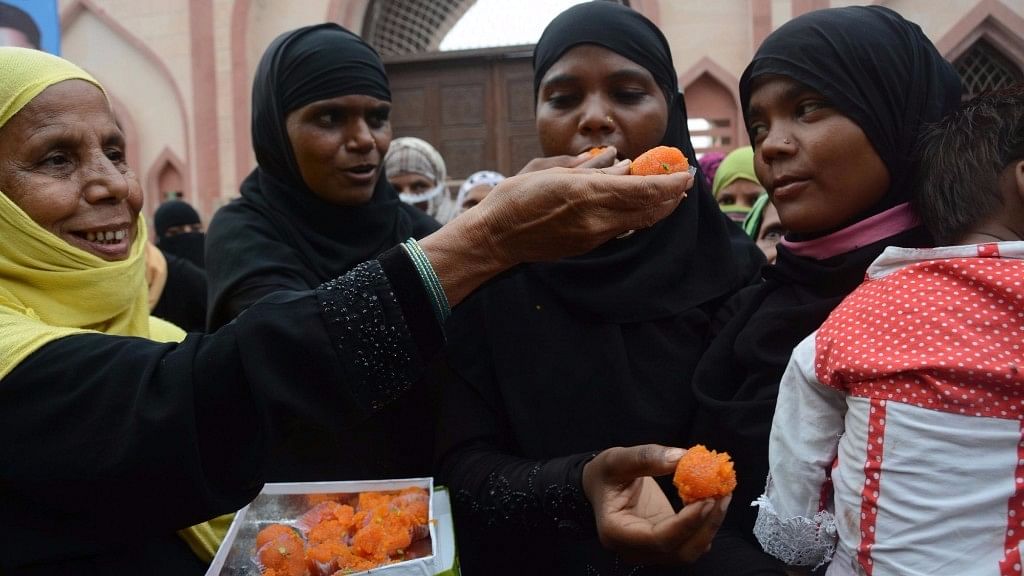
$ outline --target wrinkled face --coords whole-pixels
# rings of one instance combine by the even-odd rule
[[[467,193],[460,209],[460,213],[464,212],[478,205],[490,192],[494,187],[494,185],[488,183],[484,183],[473,187]]]
[[[317,196],[332,204],[353,206],[365,204],[371,199],[381,172],[382,160],[391,142],[392,134],[389,118],[391,106],[389,102],[363,95],[348,95],[317,101],[289,112],[286,121],[286,128],[300,172],[305,183]]]
[[[437,185],[434,179],[422,174],[414,173],[401,173],[397,175],[388,175],[389,181],[399,194],[413,194],[417,195],[425,193],[432,189]]]
[[[765,255],[769,264],[775,264],[777,256],[777,245],[783,238],[785,234],[785,230],[782,225],[777,211],[773,204],[769,202],[764,209],[761,225],[756,241],[757,245]]]
[[[660,144],[667,128],[668,108],[664,93],[646,69],[616,53],[595,45],[580,45],[569,50],[547,71],[540,84],[537,102],[536,123],[543,152],[546,156],[579,154],[594,147],[615,145],[619,158],[633,158]]]
[[[142,190],[125,160],[125,142],[105,96],[96,86],[81,80],[68,80],[47,88],[23,108],[0,129],[0,190],[43,228],[70,244],[109,261],[123,260],[129,256],[137,231],[137,218],[142,206]]]
[[[823,95],[787,77],[765,76],[754,81],[748,112],[748,128],[755,151],[755,172],[771,197],[786,230],[805,234],[828,231],[845,225],[883,198],[891,184],[888,170],[860,127],[836,109]]]

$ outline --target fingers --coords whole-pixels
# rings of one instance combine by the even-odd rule
[[[616,164],[616,158],[617,152],[616,148],[612,146],[608,146],[603,149],[596,155],[591,155],[590,151],[580,154],[577,158],[583,157],[583,161],[575,166],[577,168],[606,168]]]
[[[535,158],[528,162],[517,174],[522,174],[544,170],[551,168],[576,168],[586,163],[592,159],[589,152],[585,152],[575,156],[567,155],[563,155],[547,157]],[[596,167],[602,164],[595,164]]]
[[[624,159],[608,167],[603,169],[603,173],[609,175],[624,176],[629,175],[631,162],[630,160]]]
[[[676,464],[684,453],[681,449],[667,447],[655,444],[648,444],[625,448],[621,447],[611,448],[602,453],[607,477],[615,482],[626,483],[645,476],[658,476],[668,474],[674,471]]]
[[[710,548],[713,540],[724,519],[731,496],[720,500],[705,500],[685,506],[682,511],[654,526],[652,530],[652,539],[658,546],[669,563],[681,562],[686,563],[694,562]]]

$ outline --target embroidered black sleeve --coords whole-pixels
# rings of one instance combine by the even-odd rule
[[[503,466],[488,476],[483,489],[474,494],[467,490],[459,490],[455,495],[456,505],[472,514],[489,526],[505,524],[527,529],[553,529],[570,536],[584,536],[595,532],[592,508],[582,489],[582,467],[594,457],[590,455],[577,455],[534,463],[528,466],[519,465]]]
[[[321,285],[316,291],[329,332],[346,372],[346,376],[359,402],[373,410],[380,409],[406,392],[422,375],[423,363],[392,287],[380,264],[376,260],[363,263],[344,275]]]

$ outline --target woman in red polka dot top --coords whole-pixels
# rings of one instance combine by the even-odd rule
[[[813,566],[833,559],[827,574],[1020,575],[1024,516],[1024,84],[974,99],[923,135],[920,170],[913,201],[919,215],[942,248],[929,249],[888,248],[869,268],[866,281],[836,308],[819,330],[797,346],[781,384],[770,443],[770,481],[762,499],[755,532],[767,551],[792,564]]]

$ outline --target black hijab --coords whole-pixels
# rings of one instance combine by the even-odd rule
[[[259,166],[242,182],[240,198],[219,211],[210,227],[210,274],[211,330],[232,319],[227,301],[240,286],[253,283],[308,289],[343,273],[411,236],[422,237],[440,226],[422,212],[402,203],[382,172],[370,202],[360,206],[340,206],[324,201],[313,193],[303,181],[286,129],[287,113],[318,100],[356,94],[391,101],[387,76],[377,53],[357,36],[337,25],[329,23],[300,28],[277,37],[269,46],[258,65],[253,85],[252,134],[254,150]],[[383,172],[383,158],[378,167]]]
[[[751,262],[747,249],[751,244],[744,237],[738,240],[739,254],[734,254],[729,237],[737,234],[738,228],[727,223],[707,188],[703,175],[697,172],[692,189],[674,213],[649,229],[638,231],[626,239],[610,241],[586,255],[531,267],[533,272],[554,292],[563,297],[571,306],[605,321],[622,323],[644,321],[670,316],[716,298],[733,290]],[[680,148],[693,166],[698,166],[688,131],[684,98],[680,93],[668,43],[661,31],[641,14],[617,3],[593,2],[570,7],[550,23],[536,46],[534,56],[535,99],[544,75],[569,49],[582,44],[593,44],[615,52],[648,70],[662,89],[668,102],[668,125],[660,144]]]
[[[767,448],[779,383],[794,347],[820,326],[837,304],[862,282],[867,267],[887,246],[926,247],[933,243],[921,225],[821,261],[798,255],[780,243],[776,265],[765,269],[765,283],[742,292],[730,304],[735,313],[702,358],[694,377],[694,388],[701,407],[693,439],[733,454],[739,480],[723,536],[733,527],[761,553],[750,532],[757,511],[748,504],[762,492],[767,474]],[[752,81],[763,74],[790,76],[826,96],[845,115],[859,125],[889,169],[891,185],[883,200],[856,221],[907,201],[912,177],[911,152],[924,123],[936,121],[959,104],[960,80],[950,64],[944,60],[918,27],[887,8],[874,6],[829,9],[809,13],[792,20],[767,37],[741,78],[740,94],[745,109],[749,103]],[[714,550],[703,562],[714,563],[729,560],[716,557]]]
[[[453,487],[460,540],[460,556],[467,570],[510,575],[543,565],[546,573],[652,573],[627,568],[593,536],[581,538],[493,525],[486,508],[473,503],[495,500],[474,478],[488,474],[495,465],[523,459],[531,465],[503,467],[495,471],[515,495],[543,490],[549,477],[554,479],[548,494],[573,493],[580,488],[574,477],[592,453],[613,446],[658,442],[678,446],[687,439],[694,403],[688,382],[707,341],[711,316],[718,305],[754,275],[763,258],[746,235],[720,212],[698,173],[689,195],[667,219],[626,239],[613,240],[585,255],[551,263],[531,264],[488,284],[456,309],[448,325],[448,360],[456,376],[443,383],[443,418],[441,477]],[[609,2],[592,2],[567,9],[548,26],[535,50],[535,84],[568,49],[583,43],[597,44],[645,67],[663,87],[670,111],[663,143],[680,147],[691,160],[695,158],[686,127],[685,112],[665,38],[657,28],[634,10]],[[494,565],[490,547],[500,548],[507,561]],[[734,256],[732,232],[746,251]],[[591,514],[565,522],[592,522]]]
[[[180,226],[202,224],[199,215],[191,205],[181,200],[170,200],[160,205],[154,214],[154,222],[157,239],[157,244],[163,252],[172,254],[186,259],[200,268],[205,268],[204,257],[205,234],[201,232],[190,232],[168,235],[167,232],[169,228]]]
[[[742,75],[740,83],[741,104],[746,119],[750,101],[752,80],[765,75],[787,76],[821,93],[860,127],[888,169],[891,179],[890,191],[877,204],[853,219],[853,223],[909,200],[912,187],[909,182],[913,175],[912,156],[921,124],[936,121],[960,103],[961,84],[957,72],[938,52],[919,27],[888,8],[858,6],[811,12],[786,23],[765,40]]]

